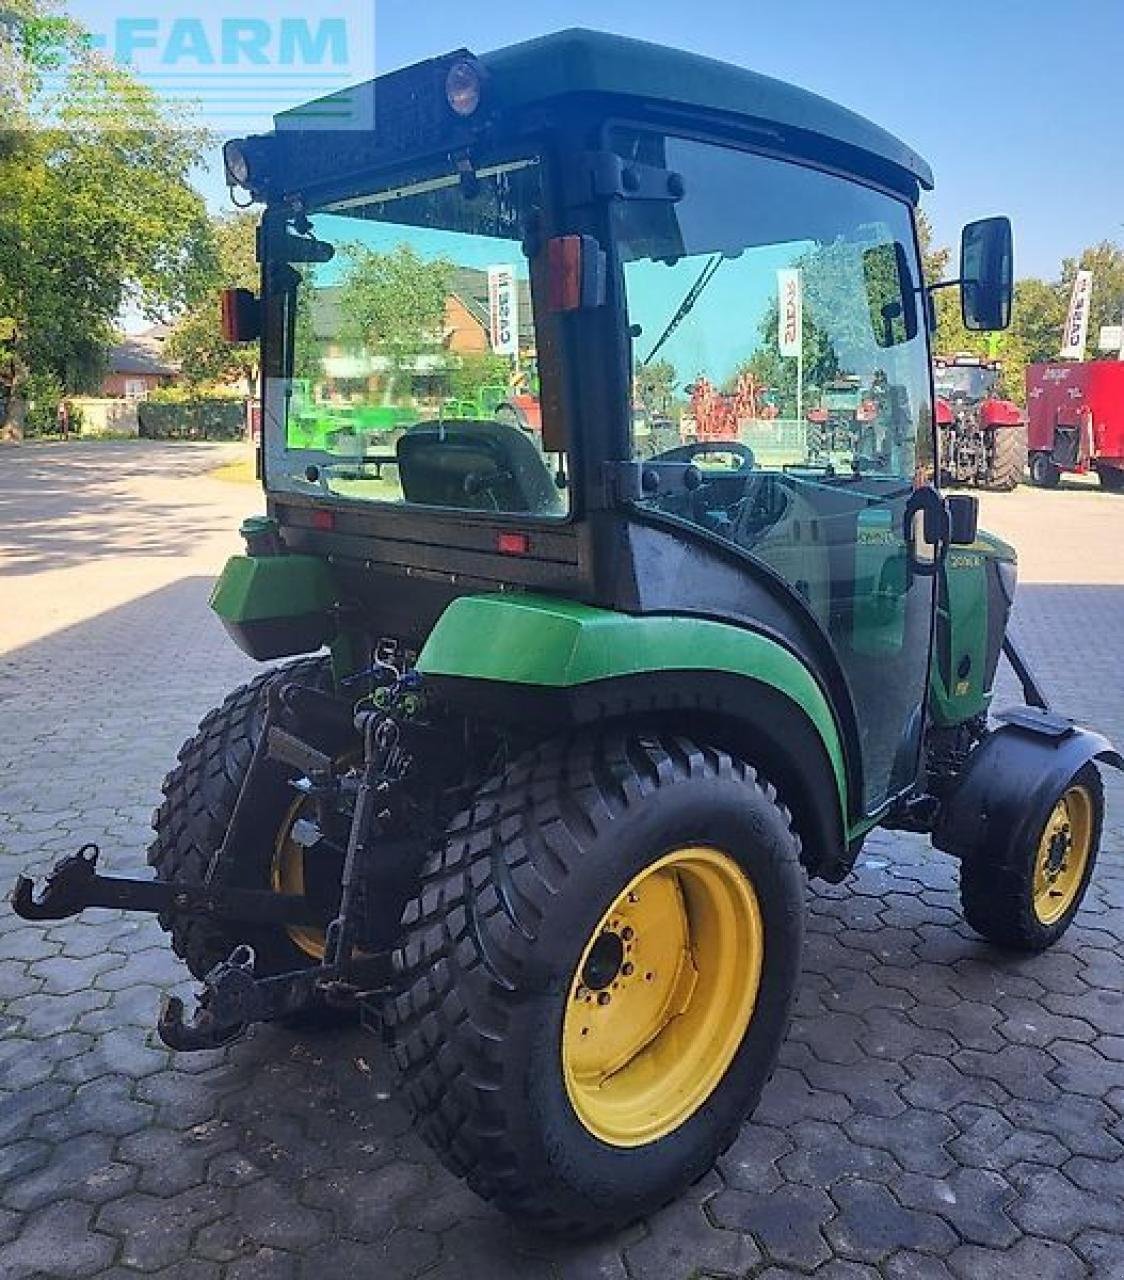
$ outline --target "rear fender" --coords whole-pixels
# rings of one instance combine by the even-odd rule
[[[1004,400],[988,400],[981,405],[980,416],[982,425],[989,428],[1019,427],[1025,424],[1026,418],[1020,407],[1012,402]]]
[[[458,598],[442,615],[420,654],[417,667],[435,693],[449,704],[481,716],[554,730],[623,719],[664,722],[685,733],[698,724],[712,728],[711,739],[768,770],[771,749],[784,756],[786,800],[796,810],[803,792],[814,792],[806,807],[815,812],[813,871],[841,866],[847,859],[850,791],[841,735],[832,708],[818,682],[800,659],[769,636],[711,620],[667,615],[633,616],[548,597],[483,595]]]
[[[973,752],[953,792],[944,800],[931,838],[935,847],[961,857],[986,848],[988,856],[1000,861],[1009,853],[1014,856],[1042,830],[1060,790],[1081,768],[1092,760],[1124,771],[1124,758],[1103,735],[1080,727],[1055,714],[1034,708],[1019,708],[1001,715],[999,727]]]

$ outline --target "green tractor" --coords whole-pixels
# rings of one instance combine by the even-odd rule
[[[929,167],[891,135],[823,99],[733,66],[606,35],[572,31],[478,57],[459,50],[277,120],[274,132],[227,145],[228,178],[262,205],[261,297],[231,293],[224,306],[230,338],[261,338],[265,404],[261,465],[267,504],[217,584],[212,605],[236,644],[263,663],[289,657],[209,712],[166,779],[147,882],[101,877],[92,845],[60,863],[42,887],[22,877],[13,904],[26,919],[61,919],[93,905],[154,911],[202,988],[196,1009],[166,1001],[158,1032],[177,1051],[217,1047],[256,1023],[359,1013],[385,1037],[422,1137],[482,1196],[537,1228],[575,1233],[609,1229],[646,1214],[704,1175],[753,1110],[778,1058],[799,977],[807,879],[843,882],[875,827],[922,832],[959,861],[965,917],[994,944],[1036,952],[1058,940],[1074,918],[1094,870],[1102,824],[1101,764],[1124,767],[1109,741],[1051,712],[1006,630],[1016,584],[1015,551],[976,529],[976,499],[939,493],[927,313],[914,213]],[[543,429],[533,434],[491,417],[444,417],[441,386],[430,387],[433,414],[399,433],[391,449],[356,454],[292,428],[293,369],[312,377],[339,353],[294,318],[358,244],[368,264],[392,253],[469,269],[512,268],[531,299]],[[747,439],[772,425],[736,423],[738,438],[681,443],[646,457],[634,437],[635,376],[656,349],[681,385],[730,385],[748,362],[798,359],[800,342],[840,376],[885,387],[878,454],[838,468],[821,457],[763,467]],[[966,228],[961,289],[969,328],[1000,328],[1010,316],[1010,223],[993,218]],[[405,366],[433,335],[388,301],[401,330],[376,336]],[[1000,654],[1015,666],[1028,705],[988,714]],[[374,124],[342,128],[338,114],[371,108]]]

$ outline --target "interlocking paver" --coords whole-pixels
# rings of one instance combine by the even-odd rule
[[[825,1233],[834,1247],[845,1256],[876,1264],[900,1247],[944,1254],[956,1245],[956,1236],[946,1223],[934,1214],[903,1208],[883,1185],[857,1180],[840,1183],[831,1193],[841,1212],[825,1226]]]
[[[939,1215],[949,1222],[963,1241],[1001,1248],[1011,1245],[1019,1238],[1019,1231],[1004,1210],[1017,1198],[1014,1188],[997,1172],[968,1168],[956,1169],[947,1179],[932,1178],[926,1175],[907,1173],[893,1181],[891,1189],[904,1205]]]
[[[1124,935],[1124,784],[1109,780],[1110,811],[1099,873],[1077,925],[1053,952],[1028,958],[995,953],[958,916],[956,866],[913,836],[874,832],[847,884],[811,888],[806,972],[791,1036],[759,1108],[710,1177],[679,1203],[618,1237],[583,1245],[528,1239],[446,1173],[412,1134],[380,1045],[356,1030],[310,1040],[268,1027],[221,1053],[169,1055],[151,1037],[160,992],[192,988],[153,920],[100,911],[44,929],[26,925],[0,906],[0,1274],[210,1280],[367,1275],[389,1280],[624,1280],[813,1274],[816,1280],[974,1280],[1124,1275],[1124,1011],[1120,958]],[[239,519],[262,508],[257,491],[197,477],[223,450],[145,445],[75,446],[62,472],[48,449],[6,450],[0,476],[0,586],[18,590],[21,608],[1,610],[0,890],[27,864],[42,868],[89,836],[100,840],[109,870],[139,872],[161,774],[202,713],[256,668],[230,645],[205,607],[211,578],[236,546]],[[1093,493],[1019,493],[984,499],[985,523],[1020,544],[1023,571],[1017,626],[1032,660],[1065,709],[1124,740],[1124,692],[1115,678],[1112,640],[1124,631],[1124,504]],[[1048,558],[1064,540],[1081,538],[1082,586],[1067,586]],[[69,750],[58,750],[57,723],[70,726]]]
[[[722,1227],[752,1233],[773,1261],[809,1270],[832,1257],[821,1228],[837,1211],[825,1192],[796,1185],[786,1185],[766,1194],[727,1190],[715,1197],[710,1206],[713,1218]]]
[[[1089,1278],[1089,1271],[1072,1250],[1056,1242],[1027,1237],[1021,1240],[1009,1251],[997,1251],[971,1245],[960,1247],[950,1256],[949,1265],[959,1280],[1009,1280],[1013,1277],[1034,1277],[1042,1280],[1076,1280]]]
[[[760,1260],[761,1254],[749,1234],[733,1229],[716,1229],[706,1217],[703,1208],[687,1199],[660,1211],[649,1220],[649,1237],[626,1251],[628,1264],[636,1280],[690,1280],[701,1270],[712,1274],[739,1276]]]

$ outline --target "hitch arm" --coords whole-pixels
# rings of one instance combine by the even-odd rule
[[[326,926],[331,917],[304,897],[222,887],[105,877],[97,874],[98,846],[88,843],[76,854],[63,858],[48,874],[38,895],[32,878],[20,875],[10,897],[15,914],[29,921],[51,921],[69,918],[88,908],[106,908],[174,915],[192,915],[249,923]]]

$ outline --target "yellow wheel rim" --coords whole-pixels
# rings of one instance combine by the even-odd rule
[[[290,808],[278,834],[272,865],[271,879],[273,890],[278,893],[303,896],[305,892],[304,863],[304,850],[293,837],[293,829],[308,802],[303,797],[297,799]],[[306,955],[319,962],[324,959],[326,944],[325,933],[315,927],[291,925],[286,927],[286,932],[295,945]]]
[[[760,983],[764,953],[763,924],[755,888],[737,863],[725,853],[706,847],[686,847],[667,854],[638,875],[615,900],[588,940],[568,991],[560,1046],[568,1098],[588,1132],[616,1147],[634,1147],[660,1139],[678,1128],[706,1102],[727,1072],[750,1023]]]
[[[1036,916],[1043,925],[1054,925],[1069,911],[1077,897],[1083,884],[1091,853],[1094,809],[1092,796],[1084,786],[1074,786],[1067,790],[1055,806],[1045,826],[1037,851],[1033,889],[1033,905]]]

